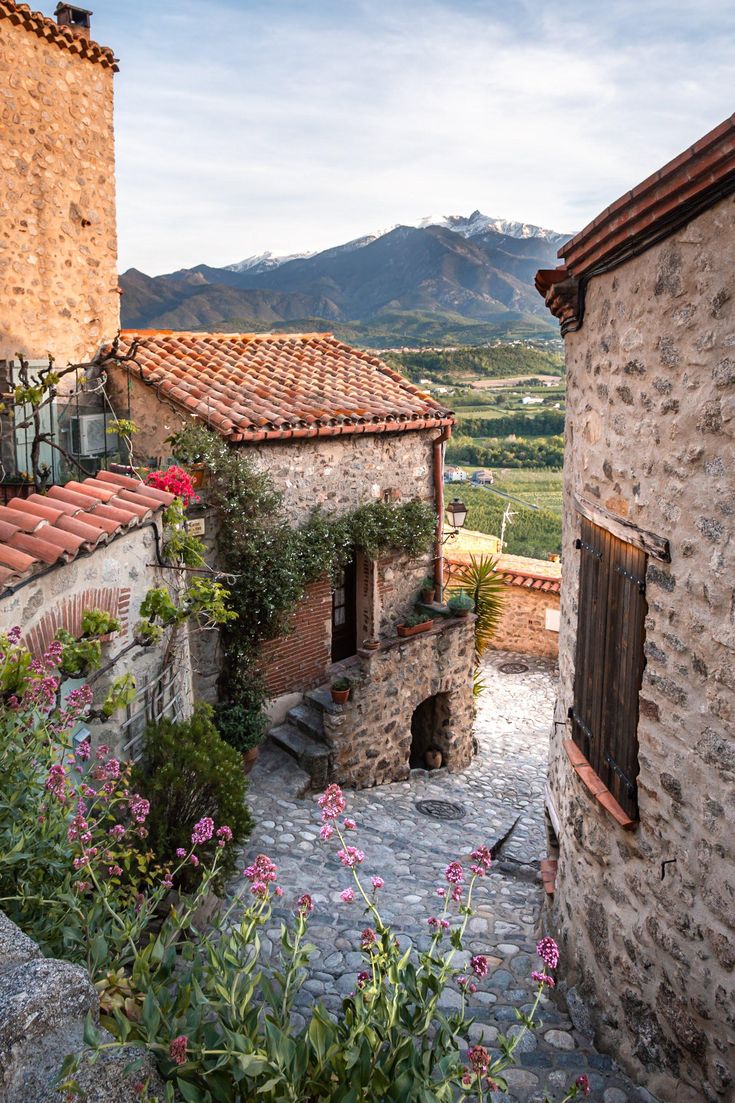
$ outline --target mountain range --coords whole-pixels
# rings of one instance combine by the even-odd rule
[[[532,282],[537,268],[555,266],[557,248],[568,236],[528,224],[491,218],[476,210],[469,216],[429,216],[412,225],[399,225],[314,254],[296,254],[280,257],[264,253],[221,268],[205,265],[153,277],[131,268],[120,276],[123,326],[127,328],[203,329],[227,331],[300,330],[329,329],[350,342],[381,347],[435,343],[479,343],[496,338],[549,337],[555,333]]]

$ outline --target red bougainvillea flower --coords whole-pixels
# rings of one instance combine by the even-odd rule
[[[181,499],[185,508],[192,501],[199,502],[199,497],[195,492],[191,476],[183,469],[175,464],[164,470],[151,471],[148,475],[146,480],[147,484],[157,489],[173,494]]]
[[[553,938],[546,936],[540,940],[537,944],[536,950],[538,955],[550,969],[555,969],[558,964],[559,958],[559,949],[557,944]]]
[[[169,1057],[178,1065],[182,1065],[186,1063],[187,1057],[188,1035],[179,1035],[170,1042],[169,1049]]]
[[[319,797],[317,802],[321,810],[321,818],[324,823],[330,820],[334,820],[344,812],[346,807],[346,801],[342,792],[339,786],[331,783]]]

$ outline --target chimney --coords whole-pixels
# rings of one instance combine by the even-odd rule
[[[92,12],[86,9],[69,4],[58,2],[54,15],[59,26],[67,27],[76,35],[89,39],[90,35],[91,18]]]

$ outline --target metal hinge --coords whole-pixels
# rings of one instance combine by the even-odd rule
[[[636,786],[628,777],[619,765],[615,761],[610,754],[606,754],[605,758],[607,763],[616,775],[620,778],[627,788],[629,797],[634,797],[636,793]]]
[[[584,550],[588,552],[598,559],[602,561],[603,555],[602,551],[593,547],[579,538],[575,539],[575,548],[578,550]]]
[[[580,728],[590,742],[594,742],[594,737],[592,731],[580,717],[579,717],[573,707],[568,710],[568,715]]]
[[[645,579],[643,579],[626,570],[626,569],[618,565],[617,571],[620,575],[635,583],[638,587],[641,594],[644,595],[646,586]]]

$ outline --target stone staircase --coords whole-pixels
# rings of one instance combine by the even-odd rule
[[[289,710],[285,722],[271,729],[270,740],[296,760],[300,768],[310,776],[312,790],[318,790],[326,787],[330,766],[330,749],[325,740],[323,717],[325,713],[340,713],[343,706],[335,705],[331,697],[330,689],[328,684],[306,692],[301,702]]]

